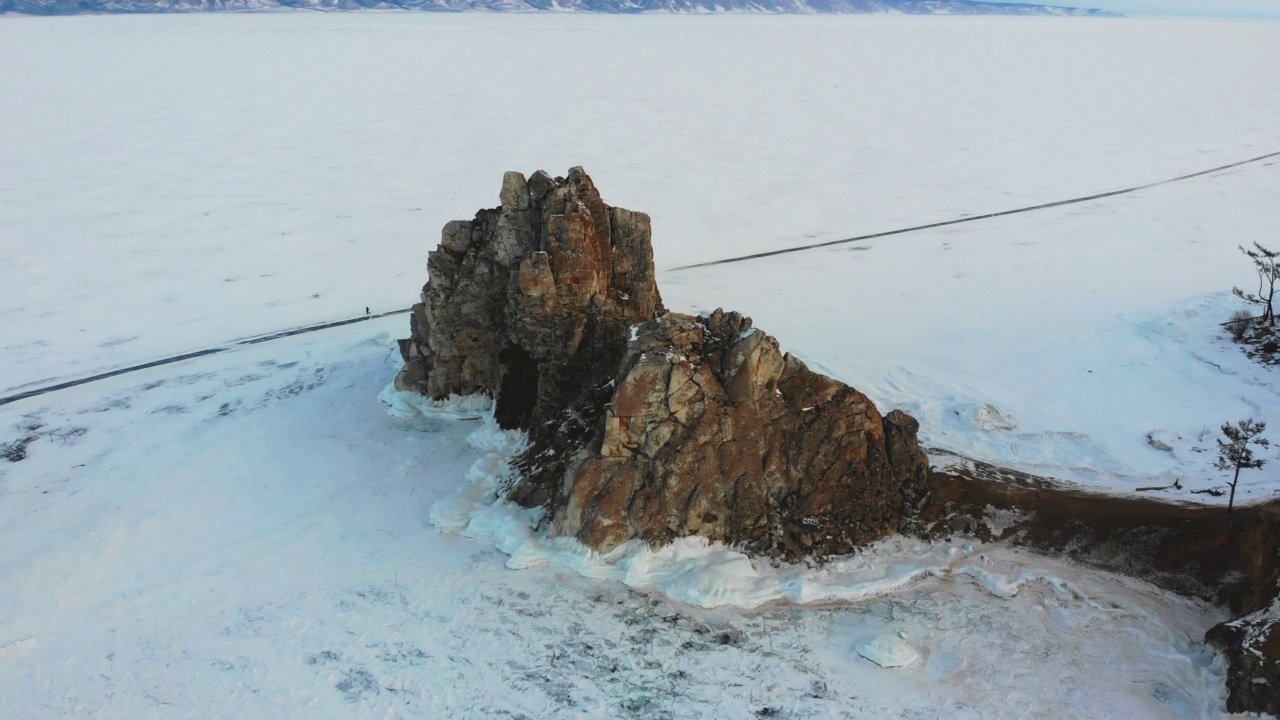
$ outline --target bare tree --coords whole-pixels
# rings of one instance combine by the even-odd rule
[[[1240,250],[1253,261],[1259,277],[1259,289],[1257,293],[1246,293],[1238,287],[1233,287],[1233,293],[1248,302],[1261,306],[1263,310],[1262,320],[1266,321],[1268,325],[1274,327],[1275,323],[1275,313],[1273,307],[1273,302],[1276,292],[1276,286],[1280,279],[1280,251],[1269,250],[1255,241],[1253,250],[1239,246]]]
[[[1230,494],[1228,512],[1232,510],[1241,469],[1258,469],[1264,466],[1265,460],[1254,457],[1251,445],[1261,448],[1269,448],[1270,442],[1261,436],[1266,428],[1266,422],[1257,422],[1251,419],[1245,419],[1234,424],[1226,423],[1220,427],[1225,439],[1218,439],[1218,459],[1214,466],[1221,470],[1234,470],[1233,479],[1230,483]]]

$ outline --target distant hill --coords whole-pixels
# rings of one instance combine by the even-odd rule
[[[509,12],[562,11],[602,13],[634,13],[654,11],[699,14],[741,12],[802,14],[903,13],[907,14],[1101,16],[1113,15],[1104,10],[1017,3],[982,2],[973,0],[0,0],[0,11],[39,15],[59,15],[83,13],[143,13],[269,10],[279,8],[324,10],[407,9],[450,12],[471,11]]]

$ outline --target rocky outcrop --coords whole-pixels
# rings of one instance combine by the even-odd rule
[[[657,544],[690,534],[792,557],[840,554],[896,531],[924,497],[929,464],[916,443],[917,422],[900,411],[883,418],[868,398],[842,383],[813,372],[740,314],[719,311],[700,317],[665,312],[656,286],[647,215],[605,205],[587,174],[575,167],[566,177],[505,175],[498,208],[480,211],[472,221],[446,224],[439,248],[429,256],[430,279],[411,318],[411,337],[400,344],[406,363],[396,387],[433,396],[484,393],[495,397],[499,424],[529,431],[530,448],[518,461],[519,478],[508,496],[526,505],[547,507],[553,533],[574,536],[595,549],[607,550],[634,538]]]
[[[1264,713],[1272,715],[1280,714],[1280,613],[1273,607],[1259,613],[1217,625],[1208,632],[1205,639],[1221,649],[1228,659],[1228,673],[1227,680],[1228,694],[1227,711],[1234,713]]]
[[[776,341],[739,314],[718,311],[706,317],[666,314],[636,328],[622,360],[598,438],[577,453],[559,485],[547,491],[553,510],[552,529],[604,551],[636,537],[656,544],[691,534],[795,557],[843,553],[897,531],[904,512],[922,495],[929,465],[915,442],[916,421],[898,411],[883,419],[867,397],[840,382],[810,371],[799,359],[781,352]]]

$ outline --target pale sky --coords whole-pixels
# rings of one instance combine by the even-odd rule
[[[1044,4],[1060,4],[1081,7],[1093,7],[1133,14],[1203,15],[1233,17],[1257,17],[1280,18],[1280,0],[1076,0],[1062,3],[1050,2],[1046,0]]]

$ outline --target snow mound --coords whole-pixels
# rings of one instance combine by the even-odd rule
[[[856,652],[864,658],[883,668],[895,668],[908,666],[917,662],[921,657],[912,645],[902,638],[894,635],[881,634],[869,639],[857,643],[855,647]]]
[[[1003,411],[988,402],[977,409],[974,424],[978,429],[989,432],[998,430],[1011,431],[1016,430],[1018,426],[1016,421]]]
[[[1147,444],[1160,451],[1173,453],[1175,443],[1179,442],[1183,439],[1174,433],[1161,429],[1149,431],[1146,436]]]

